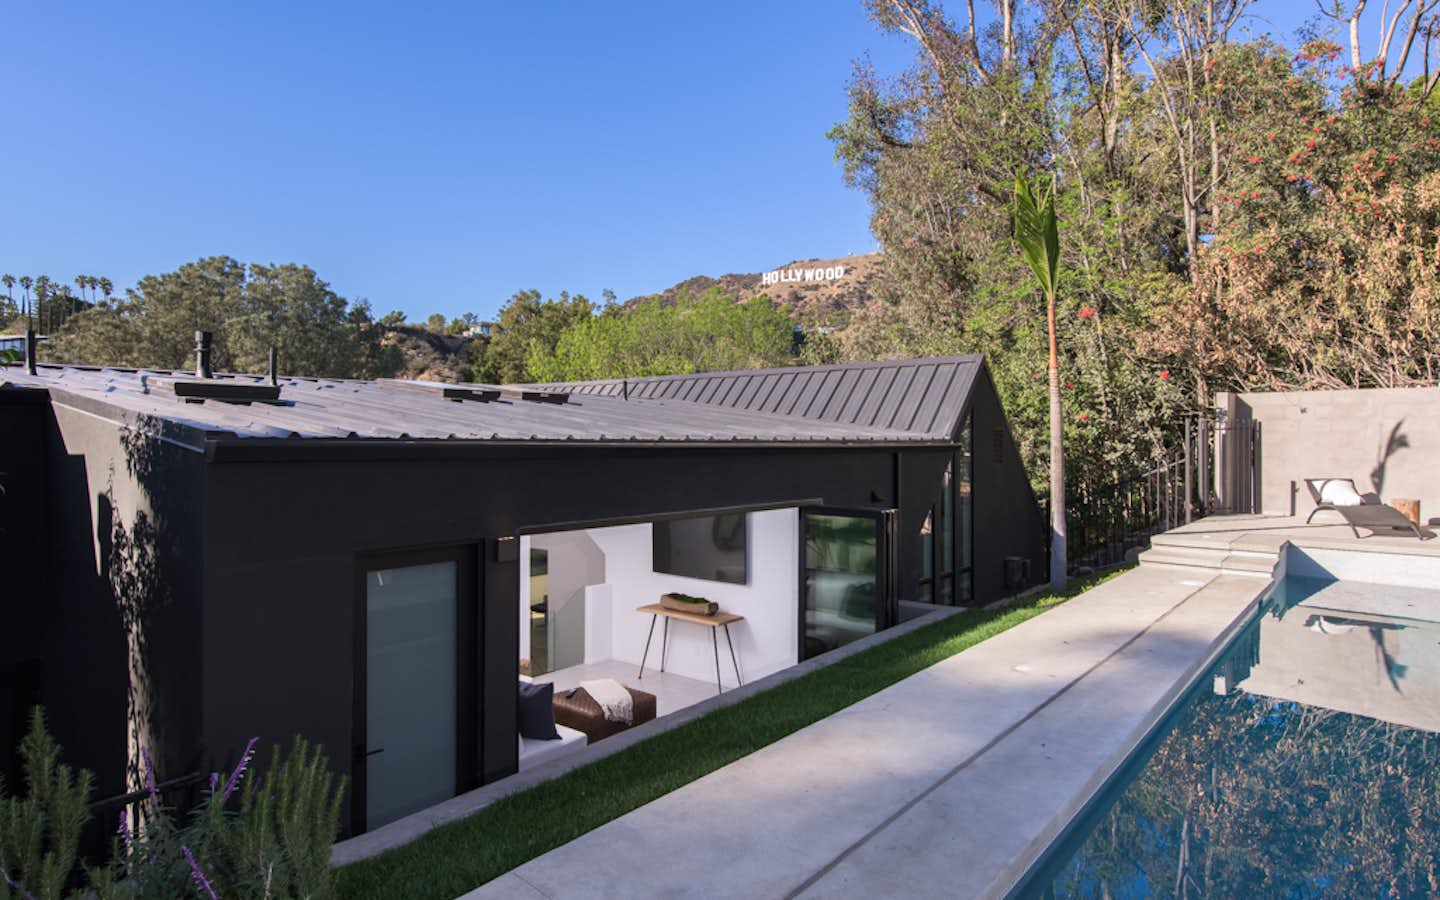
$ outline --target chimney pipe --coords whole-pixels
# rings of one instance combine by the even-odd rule
[[[33,327],[27,327],[25,341],[25,352],[27,373],[33,375],[37,375],[37,361],[38,357],[36,335]]]
[[[273,345],[269,347],[269,377],[270,383],[273,387],[278,384],[278,355],[277,348]]]
[[[196,376],[205,379],[213,378],[211,362],[211,355],[213,335],[208,331],[195,331]]]

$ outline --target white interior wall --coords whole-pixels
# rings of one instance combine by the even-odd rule
[[[641,524],[592,529],[587,533],[604,554],[611,617],[608,653],[597,641],[598,634],[587,635],[587,658],[611,658],[639,665],[652,617],[635,612],[637,606],[658,602],[662,593],[677,591],[717,601],[722,610],[745,616],[745,620],[729,626],[742,676],[748,682],[797,663],[798,593],[798,510],[784,509],[750,513],[747,546],[749,576],[747,585],[715,582],[653,572],[651,525]],[[672,620],[666,671],[703,680],[715,679],[715,660],[709,627]],[[723,632],[718,634],[722,683],[730,686],[736,682]],[[657,623],[647,666],[659,666],[663,620]]]
[[[605,580],[605,557],[586,531],[569,531],[533,535],[528,547],[547,552],[547,583],[549,598],[550,669],[556,669],[581,664],[586,661],[587,651],[585,591],[588,586],[603,584]]]

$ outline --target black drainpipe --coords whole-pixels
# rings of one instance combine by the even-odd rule
[[[196,377],[206,379],[213,378],[211,363],[211,354],[213,335],[208,331],[195,331]]]

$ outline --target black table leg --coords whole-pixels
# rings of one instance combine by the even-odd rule
[[[723,692],[723,688],[721,684],[718,651],[718,639],[715,628],[711,626],[712,638],[712,644],[714,648],[716,673],[717,679],[717,694]]]
[[[647,638],[645,649],[642,655],[642,660],[639,671],[638,678],[643,680],[643,671],[645,666],[645,662],[648,657],[648,650],[652,639],[655,622],[658,616],[652,614],[652,621]]]
[[[668,625],[671,618],[667,616],[662,627],[662,656],[660,670],[663,674],[665,670],[666,660],[668,649]]]
[[[733,647],[733,642],[731,636],[728,621],[724,626],[727,637],[727,642],[737,678],[737,686],[744,685],[738,668],[738,664]]]

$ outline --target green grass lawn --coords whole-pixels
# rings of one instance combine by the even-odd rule
[[[721,709],[552,780],[500,800],[464,820],[438,829],[410,844],[337,871],[338,895],[347,898],[454,898],[543,853],[965,649],[1033,617],[1119,572],[1114,570],[1074,581],[1063,595],[1038,595],[1006,608],[968,612],[919,629]]]

